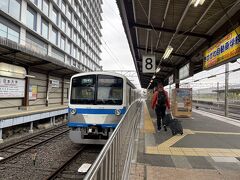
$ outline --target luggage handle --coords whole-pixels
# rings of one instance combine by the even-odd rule
[[[174,117],[171,110],[166,110],[165,114],[169,114],[170,115],[173,120],[174,118]]]

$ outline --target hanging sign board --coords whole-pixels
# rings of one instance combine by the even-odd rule
[[[228,34],[223,38],[208,49],[204,52],[204,60],[203,67],[205,70],[227,62],[240,56],[240,26]],[[238,32],[238,36],[237,34],[236,32]]]
[[[179,79],[181,80],[186,78],[189,77],[189,63],[187,64],[181,68],[179,70]]]
[[[24,97],[25,87],[25,80],[21,79],[11,78],[4,77],[0,77],[0,98],[22,98]]]
[[[154,73],[155,71],[155,63],[156,63],[155,59],[155,55],[143,55],[142,66],[142,72],[145,73]]]
[[[59,80],[50,79],[49,82],[52,88],[59,88]]]

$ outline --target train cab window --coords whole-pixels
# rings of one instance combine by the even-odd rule
[[[88,76],[84,76],[76,77],[72,79],[72,86],[70,103],[73,104],[94,104],[95,102],[95,97],[94,99],[95,94],[95,90],[96,76],[94,75],[90,75]]]
[[[98,78],[98,85],[97,100],[96,104],[118,105],[121,105],[123,101],[123,79],[119,77],[104,75],[99,75]]]

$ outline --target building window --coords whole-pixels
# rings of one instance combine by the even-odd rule
[[[9,14],[16,18],[16,19],[20,19],[20,14],[21,4],[20,6],[21,2],[20,0],[10,0],[9,5]]]
[[[64,50],[65,50],[65,40],[64,36],[61,36],[61,49]]]
[[[49,14],[48,15],[49,11],[49,0],[43,0],[42,9],[43,13],[48,16]]]
[[[21,1],[22,0],[0,0],[0,9],[6,12],[7,13],[8,13],[15,18],[19,20],[20,18]]]
[[[8,13],[8,10],[9,0],[1,0],[0,3],[0,9]]]
[[[76,28],[77,26],[76,21],[77,23],[77,21],[75,16],[73,16],[73,23]]]
[[[73,46],[72,51],[72,55],[75,59],[76,57],[76,50],[75,46]]]
[[[37,6],[38,4],[38,0],[29,0]]]
[[[70,43],[66,38],[66,49],[65,49],[68,54],[70,54]]]
[[[65,32],[66,25],[66,21],[63,17],[62,20],[61,25],[61,29]]]
[[[48,30],[49,32],[48,26],[48,22],[43,19],[42,20],[41,29],[41,33],[44,38],[48,39]]]
[[[77,45],[80,46],[80,38],[77,34]]]
[[[65,4],[64,0],[62,0],[62,7],[61,8],[63,13],[65,14],[66,12],[66,2]]]
[[[37,13],[32,9],[28,6],[27,9],[27,26],[33,30],[35,30],[36,32],[37,28]]]
[[[13,42],[19,43],[19,32],[17,32],[14,30],[10,28],[8,28],[8,34],[7,38],[10,40],[15,41]]]
[[[70,37],[71,33],[70,32],[71,30],[69,25],[68,25],[66,30],[66,34]]]
[[[76,32],[74,30],[73,35],[73,39],[72,39],[76,44]]]
[[[54,7],[52,10],[51,17],[51,19],[57,26],[58,22],[58,13],[56,9]]]
[[[79,60],[80,55],[80,51],[78,49],[77,52],[77,57],[75,57]]]
[[[71,39],[73,35],[72,28],[69,24],[70,33],[69,37],[70,35],[70,37]]]
[[[0,24],[0,36],[6,38],[7,38],[7,26],[6,26],[1,23]]]
[[[56,45],[58,44],[58,34],[56,33],[58,33],[56,29],[52,28],[51,38],[51,42]]]
[[[9,27],[4,24],[0,23],[0,36],[8,39],[17,43],[19,43],[19,28],[16,27],[16,31],[14,27],[14,29]]]
[[[68,7],[67,14],[66,15],[69,20],[71,21],[71,11]]]

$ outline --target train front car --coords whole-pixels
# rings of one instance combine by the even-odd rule
[[[75,75],[71,78],[69,106],[69,121],[68,126],[71,128],[70,133],[70,138],[74,143],[85,144],[104,144],[115,128],[122,117],[126,111],[126,91],[123,90],[126,89],[126,78],[121,75],[113,73],[96,72],[94,73],[83,73]]]

